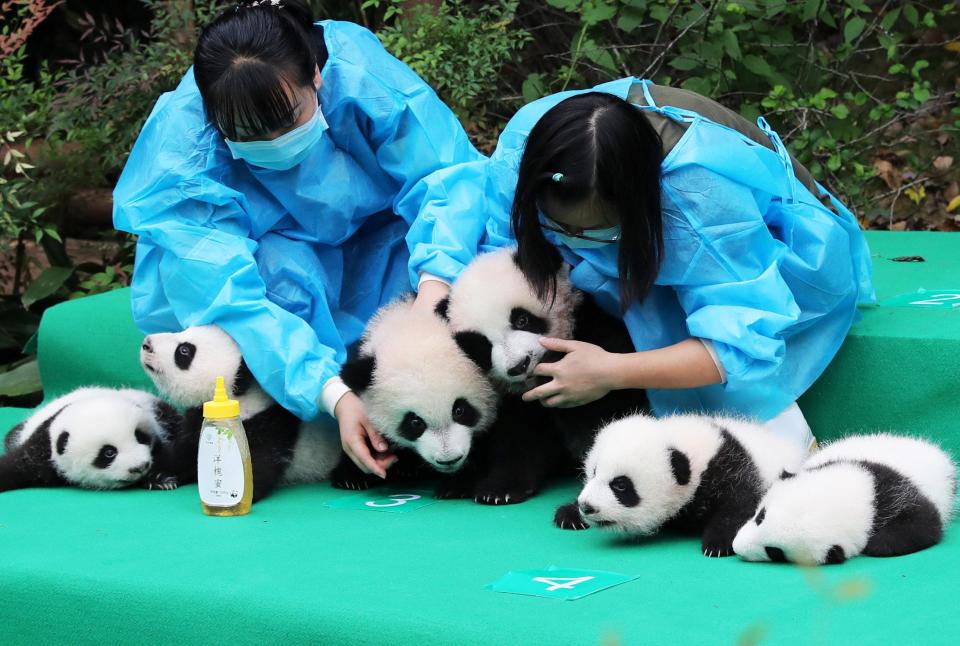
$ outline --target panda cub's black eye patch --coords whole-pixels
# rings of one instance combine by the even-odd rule
[[[622,475],[611,480],[609,484],[611,490],[619,503],[625,507],[636,507],[640,502],[640,498],[631,479],[627,476]]]
[[[512,329],[519,331],[524,331],[536,334],[545,334],[548,330],[548,322],[543,318],[535,315],[524,308],[518,307],[512,309],[510,316],[510,322]]]
[[[174,354],[174,361],[176,366],[182,370],[185,370],[189,368],[193,360],[196,353],[196,346],[191,343],[185,342],[178,345]]]
[[[453,403],[452,414],[453,421],[464,426],[471,427],[477,424],[480,417],[479,413],[465,398],[459,398]]]
[[[148,433],[138,428],[135,431],[135,438],[138,443],[146,445],[150,445],[152,442],[152,436]]]
[[[97,456],[93,462],[93,466],[100,469],[105,469],[111,465],[115,459],[118,452],[115,446],[109,445],[103,445],[101,448]]]
[[[406,439],[413,441],[419,438],[428,427],[422,418],[411,411],[406,413],[398,429],[399,434]]]

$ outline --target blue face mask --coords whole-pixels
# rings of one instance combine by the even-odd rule
[[[312,118],[302,125],[273,140],[262,140],[243,142],[225,140],[227,145],[235,159],[241,159],[252,165],[273,170],[287,170],[300,163],[320,139],[328,127],[318,102],[316,110]]]
[[[587,229],[577,236],[566,231],[563,226],[541,213],[543,228],[553,232],[569,249],[588,249],[604,247],[618,241],[621,234],[621,229],[619,225],[601,229]]]

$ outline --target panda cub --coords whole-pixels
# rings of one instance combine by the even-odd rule
[[[558,253],[553,255],[555,292],[549,297],[540,299],[520,269],[516,249],[506,248],[477,256],[463,271],[451,287],[449,297],[438,305],[438,313],[447,319],[458,343],[485,371],[504,394],[500,419],[514,428],[506,434],[512,446],[504,450],[501,460],[513,463],[503,467],[504,488],[511,490],[511,500],[518,502],[538,490],[543,479],[550,474],[571,473],[581,464],[598,428],[608,421],[648,408],[643,390],[616,390],[593,402],[573,408],[545,408],[539,402],[523,403],[519,396],[532,387],[548,381],[532,374],[537,365],[562,359],[563,353],[549,352],[539,343],[542,336],[584,341],[617,353],[634,352],[633,344],[622,321],[609,315],[596,305],[592,298],[573,287],[567,266]]]
[[[470,473],[481,467],[477,462],[484,451],[476,449],[476,443],[494,423],[497,415],[497,393],[479,368],[457,345],[444,321],[429,311],[424,312],[414,309],[412,298],[407,297],[384,306],[369,322],[359,346],[358,356],[343,366],[340,377],[363,401],[370,420],[392,445],[414,452],[433,469],[443,474]],[[364,487],[363,476],[357,471],[358,485]]]
[[[832,443],[813,455],[796,474],[784,473],[763,498],[754,517],[741,527],[733,543],[734,551],[745,560],[787,562],[806,564],[840,563],[861,553],[871,556],[897,556],[922,550],[939,542],[953,513],[956,490],[956,467],[944,450],[922,440],[888,434],[849,437]]]
[[[175,404],[186,409],[184,427],[175,445],[174,457],[180,483],[197,482],[197,455],[202,419],[202,404],[212,397],[216,376],[223,376],[227,390],[240,402],[240,413],[249,444],[253,469],[253,501],[264,499],[278,484],[314,482],[326,479],[340,458],[341,448],[336,425],[303,422],[274,401],[257,383],[242,357],[238,346],[228,334],[216,325],[191,327],[180,333],[158,333],[145,337],[140,352],[141,364],[162,395]]]
[[[0,491],[23,488],[71,485],[91,489],[116,489],[137,484],[146,489],[174,489],[178,482],[172,474],[171,445],[181,426],[181,417],[170,405],[143,391],[90,387],[76,390],[43,406],[9,432],[4,441],[6,453],[0,457]]]
[[[578,511],[593,525],[635,535],[651,535],[663,528],[700,532],[702,553],[709,558],[734,554],[732,545],[736,533],[753,514],[762,495],[783,471],[799,468],[806,454],[805,450],[776,436],[760,425],[741,419],[692,415],[678,415],[657,419],[642,414],[615,421],[600,431],[585,463],[586,482],[577,500]]]

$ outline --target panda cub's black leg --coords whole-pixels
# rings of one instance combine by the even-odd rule
[[[578,503],[575,501],[559,506],[556,510],[554,518],[554,525],[560,529],[571,530],[584,530],[589,528],[589,524],[584,520],[580,512]]]
[[[377,475],[365,473],[356,466],[353,462],[345,453],[341,453],[340,461],[336,467],[331,471],[330,478],[331,484],[334,488],[352,490],[366,490],[382,481]]]
[[[725,557],[734,555],[733,541],[740,528],[751,519],[755,510],[756,504],[731,504],[717,510],[707,522],[702,533],[702,541],[701,545],[703,555],[709,557]]]

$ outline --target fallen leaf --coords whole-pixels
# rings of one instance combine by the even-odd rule
[[[955,41],[944,44],[944,48],[945,50],[957,53],[960,53],[960,41]]]
[[[952,181],[943,192],[943,197],[949,201],[956,197],[960,194],[960,184],[956,181]]]
[[[959,207],[960,207],[960,196],[956,196],[948,204],[946,209],[948,213],[951,213]]]
[[[938,143],[942,146],[944,146],[948,143],[950,139],[950,135],[946,133],[941,133],[936,139]]]
[[[919,205],[921,201],[925,200],[926,194],[925,188],[922,184],[917,188],[909,188],[905,189],[904,193],[914,204]]]
[[[942,171],[946,171],[953,165],[954,159],[952,156],[939,156],[933,160],[933,164],[936,169]]]
[[[902,231],[906,230],[907,226],[907,221],[901,221],[897,222],[890,226],[890,230],[898,231]]]
[[[886,183],[889,188],[894,189],[898,188],[902,183],[902,178],[900,172],[895,168],[891,162],[881,159],[875,159],[873,165],[874,169],[877,176]]]

